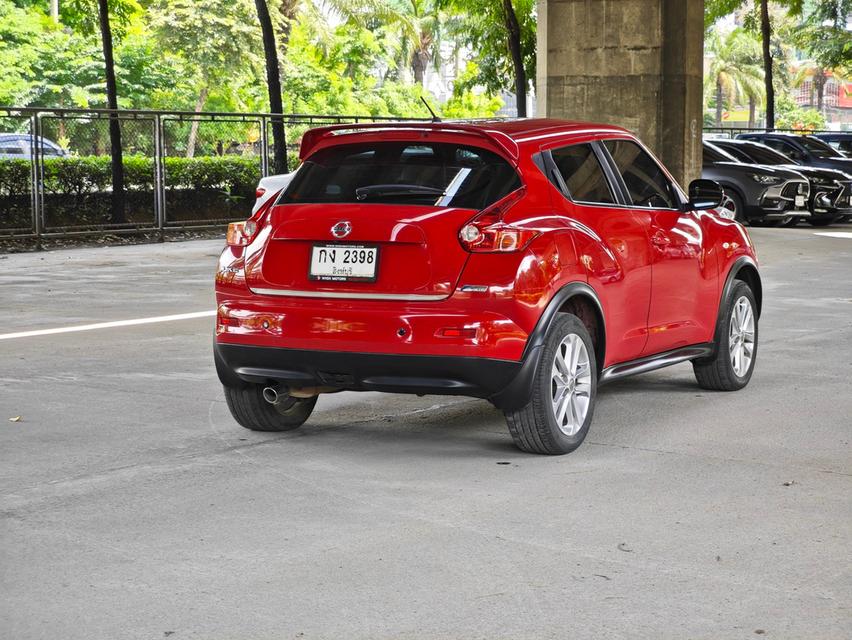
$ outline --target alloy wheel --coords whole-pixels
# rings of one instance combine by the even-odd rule
[[[568,436],[574,435],[582,428],[589,410],[592,379],[589,354],[583,340],[576,334],[571,333],[565,336],[556,350],[551,370],[551,394],[553,415],[560,430]]]
[[[743,377],[748,371],[754,355],[755,337],[755,320],[751,303],[747,297],[741,296],[735,302],[731,316],[729,330],[729,351],[731,363],[735,374],[739,377]]]

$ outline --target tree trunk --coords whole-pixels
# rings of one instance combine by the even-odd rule
[[[723,105],[723,92],[721,78],[717,76],[716,85],[716,96],[715,119],[715,123],[716,127],[722,127]]]
[[[825,71],[820,67],[815,74],[814,81],[816,85],[817,101],[817,109],[822,115],[824,112],[824,93],[826,81],[825,76]]]
[[[267,80],[270,108],[271,114],[283,114],[283,108],[280,78],[280,69],[274,31],[266,0],[255,0],[258,16],[262,31],[264,51],[265,55]],[[272,170],[274,174],[282,174],[287,172],[286,144],[283,118],[273,118],[271,124],[273,140],[273,165]]]
[[[754,97],[749,97],[749,117],[748,126],[750,129],[755,127],[756,115],[756,102]]]
[[[288,49],[292,23],[295,18],[298,11],[300,0],[282,0],[279,6],[279,14],[281,17],[279,24],[279,35],[278,42],[280,58],[284,59]]]
[[[527,82],[521,47],[521,36],[519,23],[511,0],[503,0],[503,10],[508,41],[508,46],[512,59],[515,78],[515,88],[518,117],[526,117]]]
[[[109,132],[111,151],[112,195],[112,201],[111,222],[118,224],[125,222],[125,203],[124,174],[120,122],[116,113],[111,113],[109,123]],[[112,37],[108,11],[108,0],[98,0],[99,21],[105,66],[105,74],[108,109],[117,110],[117,92],[114,62]]]
[[[414,52],[412,59],[412,69],[414,76],[415,83],[422,86],[424,84],[425,72],[428,62],[428,53],[419,49]]]
[[[190,159],[194,157],[199,125],[199,120],[196,119],[191,122],[190,132],[187,143],[186,157]],[[195,112],[197,113],[201,112],[206,101],[209,91],[208,86],[203,86],[199,94],[199,97],[196,103]]]
[[[770,130],[774,130],[775,124],[775,99],[773,79],[773,62],[771,50],[771,26],[769,17],[768,0],[760,0],[761,16],[761,33],[762,39],[763,61],[765,76],[766,104],[766,128]]]

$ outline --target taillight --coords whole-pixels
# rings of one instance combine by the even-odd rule
[[[259,186],[256,190],[256,199],[258,199],[264,195],[267,189],[260,187]]]
[[[229,223],[226,239],[226,243],[230,246],[245,246],[249,245],[256,235],[258,231],[258,225],[257,221],[251,219],[244,221]]]
[[[502,217],[525,196],[525,187],[514,191],[484,210],[465,225],[459,232],[459,238],[462,245],[469,252],[513,252],[525,249],[533,239],[539,235],[538,231],[511,226],[502,222]]]

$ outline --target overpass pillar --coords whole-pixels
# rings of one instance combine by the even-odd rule
[[[594,121],[620,125],[635,132],[665,163],[682,185],[700,176],[701,166],[701,135],[703,120],[703,70],[704,0],[538,0],[537,112],[548,117]]]

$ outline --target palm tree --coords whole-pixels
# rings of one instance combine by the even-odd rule
[[[715,124],[718,128],[722,123],[723,105],[726,98],[730,104],[748,98],[750,105],[750,120],[754,120],[754,110],[756,105],[762,102],[765,96],[764,81],[764,73],[760,63],[760,44],[745,30],[737,28],[725,35],[715,28],[708,35],[705,45],[710,62],[706,72],[704,84],[705,103],[715,91],[716,106]]]
[[[820,113],[824,113],[825,99],[825,87],[832,76],[838,84],[843,84],[848,79],[843,72],[843,68],[827,68],[815,60],[809,59],[800,62],[796,73],[793,79],[793,86],[797,88],[802,86],[806,81],[811,80],[810,95],[810,105],[815,107]]]

